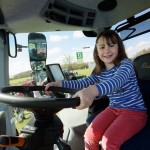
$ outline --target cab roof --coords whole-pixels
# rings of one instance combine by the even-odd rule
[[[53,31],[69,31],[74,30],[93,31],[98,32],[107,28],[109,28],[117,23],[126,19],[133,18],[137,14],[149,8],[150,8],[150,1],[148,0],[91,0],[0,0],[0,29],[5,29],[14,33],[42,32]]]

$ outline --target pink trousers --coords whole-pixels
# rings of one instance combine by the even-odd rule
[[[107,107],[104,111],[97,115],[97,116],[92,122],[87,129],[84,136],[85,142],[85,150],[98,150],[99,148],[99,141],[101,141],[102,150],[119,150],[121,145],[127,140],[130,138],[142,129],[145,125],[147,120],[147,116],[146,112],[140,111],[128,110],[130,109],[115,108]]]

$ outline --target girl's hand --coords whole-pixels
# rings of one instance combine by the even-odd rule
[[[99,94],[98,90],[96,86],[91,86],[87,88],[85,88],[77,92],[73,97],[73,98],[78,97],[80,98],[80,105],[75,108],[80,110],[88,107],[92,104],[95,97],[99,95]]]
[[[47,78],[46,77],[43,81],[38,84],[40,86],[44,86],[47,82]]]
[[[47,84],[45,88],[46,92],[50,86],[58,87],[62,87],[62,82],[51,82]]]

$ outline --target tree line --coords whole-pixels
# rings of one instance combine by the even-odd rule
[[[62,66],[61,64],[62,70],[68,70],[72,71],[82,69],[87,69],[88,67],[88,63],[80,63],[72,62],[72,60],[73,60],[71,56],[69,56],[71,55],[64,57],[64,62],[63,60],[64,64]],[[30,71],[26,71],[15,75],[14,76],[13,78],[10,79],[17,79],[21,78],[30,77],[32,72],[32,70],[28,70]],[[150,53],[150,48],[148,49],[144,49],[137,53],[136,56],[135,55],[133,59],[137,57],[138,56],[148,53]]]
[[[30,77],[30,75],[32,72],[32,70],[27,71],[23,72],[22,72],[15,75],[10,79],[18,79],[28,77]]]
[[[61,65],[62,70],[71,70],[69,71],[75,70],[88,68],[88,63],[80,63],[82,64],[75,63],[71,63],[69,64],[65,64]],[[15,75],[10,79],[18,79],[22,78],[29,77],[31,76],[32,70],[27,71],[23,72],[22,72]]]

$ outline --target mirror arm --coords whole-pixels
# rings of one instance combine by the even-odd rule
[[[21,52],[22,50],[22,48],[28,48],[28,46],[24,46],[20,44],[17,44],[17,52]]]

